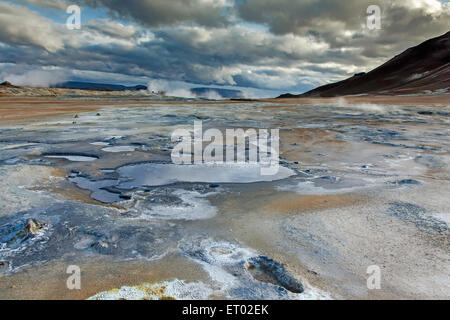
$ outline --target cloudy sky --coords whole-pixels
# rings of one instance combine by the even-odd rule
[[[209,86],[241,89],[251,96],[271,96],[285,92],[300,93],[326,83],[342,79],[357,73],[370,70],[411,46],[450,30],[450,0],[230,0],[67,0],[16,0],[12,1],[0,1],[0,81],[7,80],[20,85],[46,86],[69,80],[77,80],[126,84],[150,84],[155,87],[183,88],[201,86]],[[66,26],[67,15],[66,10],[69,5],[78,5],[81,9],[81,30],[69,30]],[[370,30],[367,26],[367,7],[377,4],[381,9],[381,30]]]

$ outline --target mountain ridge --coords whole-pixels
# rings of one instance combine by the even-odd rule
[[[53,88],[72,89],[88,90],[103,91],[130,91],[147,90],[147,87],[142,85],[130,86],[118,85],[114,84],[102,83],[98,83],[78,81],[69,81],[52,86]]]
[[[399,54],[378,67],[366,73],[359,73],[347,79],[319,87],[305,93],[299,95],[285,94],[277,98],[319,97],[334,97],[350,95],[372,94],[389,95],[401,95],[437,92],[445,93],[450,91],[450,31],[445,34],[425,41],[418,45],[410,48]]]

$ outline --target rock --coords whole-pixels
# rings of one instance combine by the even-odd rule
[[[0,229],[0,242],[4,242],[9,246],[14,247],[19,246],[26,241],[31,238],[42,230],[47,225],[36,219],[29,219],[27,220],[18,221],[12,224],[7,225]]]
[[[101,240],[100,240],[91,244],[91,248],[95,250],[98,253],[104,255],[110,255],[114,254],[115,250],[116,249],[114,244],[111,244],[105,241]]]
[[[435,113],[431,111],[419,111],[418,114],[422,115],[426,115],[430,116],[428,115],[432,115]]]
[[[5,81],[1,83],[0,86],[4,87],[15,88],[19,88],[18,86],[14,86],[14,85],[7,81]]]
[[[413,179],[405,179],[401,180],[392,182],[392,184],[397,185],[417,185],[422,184],[418,181]]]
[[[307,272],[315,276],[318,276],[318,273],[312,270],[307,270]]]
[[[74,118],[79,118],[78,114],[75,114]]]
[[[247,261],[246,268],[252,275],[255,279],[260,281],[267,282],[277,285],[291,292],[296,293],[302,293],[304,290],[302,283],[294,277],[285,269],[284,265],[272,259],[265,256],[259,256],[251,258]]]
[[[28,218],[27,223],[25,228],[28,233],[31,234],[35,235],[36,234],[42,229],[45,227],[45,224],[40,222],[40,221],[33,219],[29,219]]]
[[[4,272],[8,269],[9,265],[9,262],[5,261],[0,261],[0,275],[3,271]]]
[[[101,114],[99,113],[97,113],[96,116],[101,116]]]

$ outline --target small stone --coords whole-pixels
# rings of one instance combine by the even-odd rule
[[[10,264],[6,261],[0,261],[0,270],[7,268],[9,265]]]
[[[43,228],[44,228],[45,224],[42,223],[37,220],[31,219],[30,218],[27,222],[26,227],[25,227],[28,233],[33,235],[37,233]]]
[[[392,182],[392,184],[397,185],[417,185],[422,184],[418,181],[413,179],[402,179],[404,180],[396,181]]]
[[[102,241],[99,241],[98,244],[99,246],[104,248],[108,248],[108,244]]]

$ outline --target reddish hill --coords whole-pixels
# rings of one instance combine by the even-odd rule
[[[348,79],[335,83],[322,86],[301,95],[283,95],[279,98],[302,97],[331,97],[362,94],[372,94],[393,95],[423,93],[427,90],[434,91],[440,90],[450,92],[450,31],[439,37],[428,40],[417,46],[408,49],[379,67],[367,73],[358,74]]]

